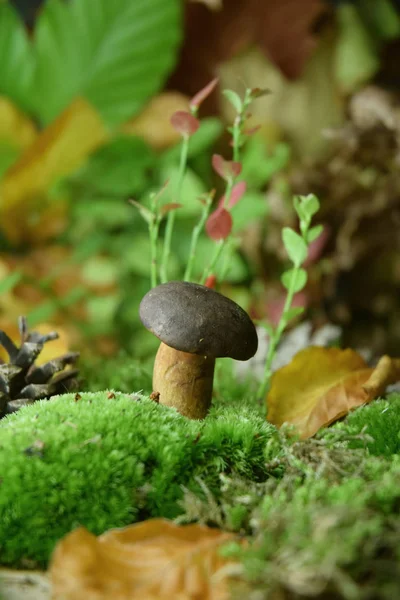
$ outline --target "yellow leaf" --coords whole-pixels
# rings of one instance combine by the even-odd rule
[[[61,177],[68,174],[81,165],[88,155],[107,139],[108,135],[104,125],[94,108],[83,99],[77,99],[49,126],[44,130],[6,173],[0,186],[0,209],[1,225],[10,242],[17,243],[29,240],[31,230],[40,228],[43,210],[49,210],[48,204],[53,202],[48,193],[49,188]],[[41,239],[55,235],[52,230],[49,235],[40,235]],[[59,225],[55,233],[59,232]]]
[[[228,562],[217,553],[220,546],[235,537],[231,534],[199,525],[179,526],[165,519],[153,519],[124,528],[111,530],[97,538],[82,527],[69,534],[58,543],[52,557],[50,571],[54,600],[158,600],[224,600],[228,598],[227,574],[215,573]]]
[[[49,341],[44,344],[42,352],[39,355],[35,362],[37,366],[41,365],[66,353],[70,350],[69,336],[66,330],[59,326],[46,323],[37,325],[33,329],[34,331],[43,334],[47,334],[51,332],[56,331],[59,337],[55,340]],[[11,323],[0,319],[0,330],[4,330],[14,343],[19,347],[21,343],[20,334],[18,327],[18,323],[16,319]],[[8,362],[9,358],[4,348],[0,346],[0,362]]]
[[[181,93],[169,91],[171,92],[164,92],[153,98],[139,115],[124,125],[122,129],[123,133],[139,136],[145,140],[149,145],[158,150],[162,150],[181,141],[181,135],[171,126],[170,119],[173,113],[179,110],[189,111],[189,99]]]
[[[285,423],[294,425],[301,438],[305,439],[312,436],[322,427],[328,425],[346,414],[352,409],[371,400],[362,387],[367,381],[373,371],[365,362],[363,358],[351,349],[342,350],[337,348],[309,347],[297,353],[292,361],[286,366],[278,370],[272,377],[270,391],[267,398],[268,411],[267,420],[279,427]]]
[[[5,142],[18,149],[23,150],[32,144],[37,135],[37,131],[32,121],[17,109],[8,98],[0,96],[0,142]]]

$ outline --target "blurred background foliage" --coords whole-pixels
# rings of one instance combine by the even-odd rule
[[[202,208],[198,197],[213,188],[223,193],[210,165],[214,151],[229,157],[230,147],[226,128],[234,114],[220,90],[230,88],[242,95],[246,86],[270,89],[272,93],[256,101],[249,124],[261,126],[244,147],[242,178],[248,182],[245,198],[233,208],[235,239],[225,250],[215,273],[219,290],[236,300],[256,318],[277,321],[285,295],[279,277],[286,263],[280,232],[283,226],[296,224],[291,198],[294,193],[317,193],[322,205],[320,220],[326,229],[308,258],[309,284],[295,301],[304,307],[315,328],[329,321],[343,326],[344,344],[368,349],[372,355],[400,350],[400,2],[393,0],[338,2],[319,0],[134,0],[17,0],[0,2],[0,328],[15,336],[18,314],[27,314],[30,326],[59,329],[64,345],[95,355],[113,356],[121,350],[142,358],[152,353],[157,341],[142,328],[138,316],[139,299],[149,290],[149,242],[145,223],[128,202],[129,197],[148,204],[150,194],[170,180],[163,200],[173,202],[179,162],[179,137],[168,121],[174,111],[187,109],[190,97],[216,76],[220,85],[201,108],[202,125],[191,141],[188,170],[183,187],[184,206],[176,211],[170,278],[183,278],[192,230]],[[194,271],[199,278],[215,243],[204,236],[199,244]]]

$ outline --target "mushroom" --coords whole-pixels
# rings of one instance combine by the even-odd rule
[[[159,394],[159,403],[175,408],[183,415],[192,419],[201,419],[205,417],[211,405],[215,359],[223,356],[244,361],[250,359],[257,351],[258,339],[255,327],[247,313],[233,301],[213,290],[198,284],[181,281],[172,281],[153,288],[142,299],[139,311],[141,320],[145,327],[160,339],[161,343],[155,359],[153,374],[153,391]]]

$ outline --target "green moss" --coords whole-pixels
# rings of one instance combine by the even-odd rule
[[[140,390],[146,393],[151,391],[153,360],[139,361],[133,358],[125,352],[121,351],[115,357],[101,358],[91,358],[85,357],[80,364],[80,377],[82,389],[89,390],[92,392],[108,389],[114,389],[127,394]]]
[[[309,475],[295,490],[285,477],[251,514],[254,540],[248,550],[233,549],[233,553],[241,559],[244,577],[249,589],[262,591],[262,598],[325,598],[353,600],[372,598],[391,600],[400,597],[400,461],[396,458],[391,461],[372,460],[360,477],[343,478],[342,482],[334,484],[328,480]],[[240,595],[234,597],[243,597],[243,588]]]
[[[367,434],[369,438],[364,438],[364,441],[355,439],[348,445],[352,448],[358,448],[365,447],[370,454],[391,457],[393,454],[400,453],[400,394],[394,393],[388,396],[386,400],[376,400],[350,413],[346,419],[332,428],[332,431],[339,430],[345,431],[350,435],[354,437],[362,432]],[[323,435],[330,434],[331,430],[327,430]]]
[[[264,480],[268,475],[265,465],[266,442],[274,433],[274,428],[249,409],[227,408],[223,410],[214,409],[204,422],[189,421],[174,411],[158,405],[148,399],[118,394],[109,398],[107,392],[82,394],[77,400],[73,393],[29,406],[0,422],[0,562],[4,564],[23,564],[27,559],[45,565],[57,540],[79,524],[98,534],[111,527],[117,527],[153,516],[174,517],[183,510],[179,504],[184,488],[200,493],[203,480],[218,497],[221,484],[219,474],[233,472],[256,481]]]
[[[190,492],[186,492],[183,502],[185,513],[178,519],[182,522],[195,520],[215,524],[222,528],[239,532],[248,536],[249,545],[230,544],[223,552],[239,560],[242,583],[234,588],[233,598],[258,597],[266,600],[311,598],[339,600],[391,600],[400,596],[400,457],[395,456],[390,459],[369,456],[364,450],[349,450],[343,435],[334,442],[314,439],[285,446],[280,460],[285,466],[282,479],[269,478],[265,483],[250,484],[235,476],[225,477],[222,492],[217,502],[211,495],[202,500]]]

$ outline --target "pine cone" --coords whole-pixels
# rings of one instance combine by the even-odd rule
[[[0,418],[40,399],[45,399],[57,394],[64,393],[75,387],[78,370],[72,367],[79,357],[79,353],[69,352],[40,366],[35,366],[35,361],[42,350],[45,342],[59,338],[55,331],[45,335],[35,332],[28,332],[27,325],[25,317],[19,317],[19,329],[21,337],[21,344],[19,349],[4,331],[0,331],[0,343],[9,354],[9,363],[0,363]]]

